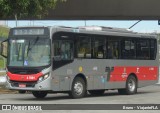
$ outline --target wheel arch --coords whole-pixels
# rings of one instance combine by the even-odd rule
[[[83,79],[85,83],[86,87],[87,90],[87,80],[85,75],[81,73],[80,73],[76,75],[73,79],[71,83],[71,85],[70,89],[71,89],[73,82],[75,79],[75,78],[79,77]]]

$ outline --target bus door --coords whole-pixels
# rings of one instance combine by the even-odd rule
[[[69,66],[66,65],[70,63],[73,61],[73,42],[69,40],[57,40],[53,42],[54,46],[54,51],[53,66],[54,73],[56,78],[58,79],[59,83],[59,89],[62,90],[69,90],[70,86],[70,83],[71,73],[72,75],[71,71],[72,71]]]

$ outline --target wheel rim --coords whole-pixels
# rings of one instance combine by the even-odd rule
[[[128,87],[131,92],[133,92],[135,90],[136,84],[134,80],[130,79],[128,83]]]
[[[83,87],[82,83],[78,82],[76,83],[75,83],[74,87],[74,91],[77,95],[81,95],[83,91]]]

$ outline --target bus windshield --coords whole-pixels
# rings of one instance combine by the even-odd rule
[[[14,39],[10,39],[9,42],[9,55],[8,66],[17,66],[34,67],[45,66],[50,64],[50,39],[46,39],[37,37],[33,38],[28,38]]]

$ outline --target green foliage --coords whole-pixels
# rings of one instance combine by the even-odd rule
[[[47,15],[48,13],[48,9],[52,9],[55,8],[56,5],[58,1],[63,2],[67,1],[65,0],[0,0],[0,17],[4,18],[7,17],[13,17],[17,18],[22,19],[27,17],[32,18],[32,17],[41,18]]]
[[[1,26],[0,27],[0,38],[3,37],[3,38],[7,38],[9,33],[9,28]]]
[[[2,26],[0,26],[0,38],[7,38],[9,33],[9,28]],[[1,56],[0,57],[0,69],[5,68],[4,58]]]
[[[5,68],[4,64],[5,66],[4,61],[4,60],[1,56],[0,59],[0,69]]]

